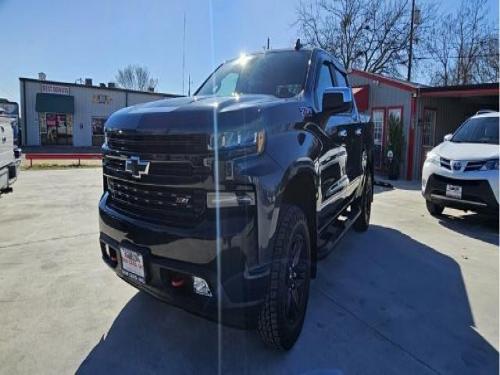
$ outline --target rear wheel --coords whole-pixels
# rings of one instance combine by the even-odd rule
[[[373,185],[371,173],[367,171],[365,176],[366,180],[362,195],[358,201],[359,208],[361,212],[359,216],[353,225],[354,230],[358,232],[363,232],[367,230],[369,226],[370,219],[371,213],[371,206],[373,199]]]
[[[300,208],[290,205],[283,205],[281,212],[274,244],[269,287],[267,295],[258,318],[258,332],[264,342],[273,348],[288,350],[294,345],[302,329],[308,300],[311,264],[311,256],[310,241],[306,217]]]
[[[426,206],[429,213],[434,216],[438,216],[441,215],[444,209],[444,206],[436,204],[429,200],[426,200]]]

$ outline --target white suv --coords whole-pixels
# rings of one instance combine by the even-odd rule
[[[450,207],[459,209],[498,215],[499,203],[499,122],[500,116],[498,112],[486,112],[474,116],[468,119],[458,128],[454,134],[449,134],[444,137],[444,141],[429,152],[424,163],[422,174],[422,193],[425,199],[428,211],[433,215],[440,215],[445,207]]]

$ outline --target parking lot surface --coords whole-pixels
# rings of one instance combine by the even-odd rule
[[[417,184],[402,184],[397,190],[377,189],[372,214],[372,225],[366,233],[348,233],[331,255],[319,264],[318,277],[311,285],[310,299],[303,332],[294,348],[286,353],[265,349],[255,332],[223,327],[157,301],[120,280],[101,262],[98,241],[97,203],[102,189],[101,170],[94,169],[23,171],[13,193],[0,197],[0,374],[51,373],[135,373],[210,374],[214,373],[263,374],[498,374],[498,280],[498,224],[477,215],[446,209],[443,218],[433,218],[427,212]]]

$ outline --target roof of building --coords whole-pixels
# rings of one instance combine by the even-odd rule
[[[408,91],[415,91],[420,88],[427,87],[426,85],[420,84],[415,82],[411,82],[391,77],[388,77],[380,74],[363,71],[362,70],[352,69],[350,72],[351,75],[356,75],[378,81],[388,85]]]
[[[184,95],[157,92],[143,91],[128,89],[117,87],[100,87],[102,86],[79,84],[75,83],[58,81],[46,80],[42,80],[31,78],[19,77],[19,81],[36,82],[46,84],[50,84],[66,86],[82,88],[96,89],[116,91],[141,94],[146,94],[159,96],[170,97],[179,97]]]
[[[491,83],[471,84],[461,85],[439,86],[429,86],[414,82],[410,82],[395,78],[386,76],[379,74],[353,69],[350,74],[351,74],[378,81],[387,85],[408,91],[416,92],[418,91],[424,96],[453,96],[484,95],[498,95],[499,87],[499,83]]]
[[[487,95],[499,96],[499,83],[482,83],[480,84],[452,85],[448,86],[442,86],[420,88],[422,89],[420,91],[423,96],[438,96],[457,97]]]

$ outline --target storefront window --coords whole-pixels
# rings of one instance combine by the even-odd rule
[[[40,135],[42,145],[71,145],[72,143],[73,130],[72,121],[72,114],[58,113],[39,113]]]
[[[379,169],[382,167],[383,155],[383,141],[385,118],[385,109],[374,109],[372,113],[373,128],[374,146],[374,164],[375,168]]]
[[[424,119],[422,125],[422,146],[434,146],[434,131],[436,119],[436,110],[426,109],[424,111]]]
[[[93,117],[92,120],[92,145],[95,146],[101,146],[104,142],[104,125],[106,121],[106,118],[98,117]]]
[[[374,133],[374,144],[379,146],[382,145],[383,136],[384,120],[384,110],[375,110],[374,109],[372,119],[373,117]]]

